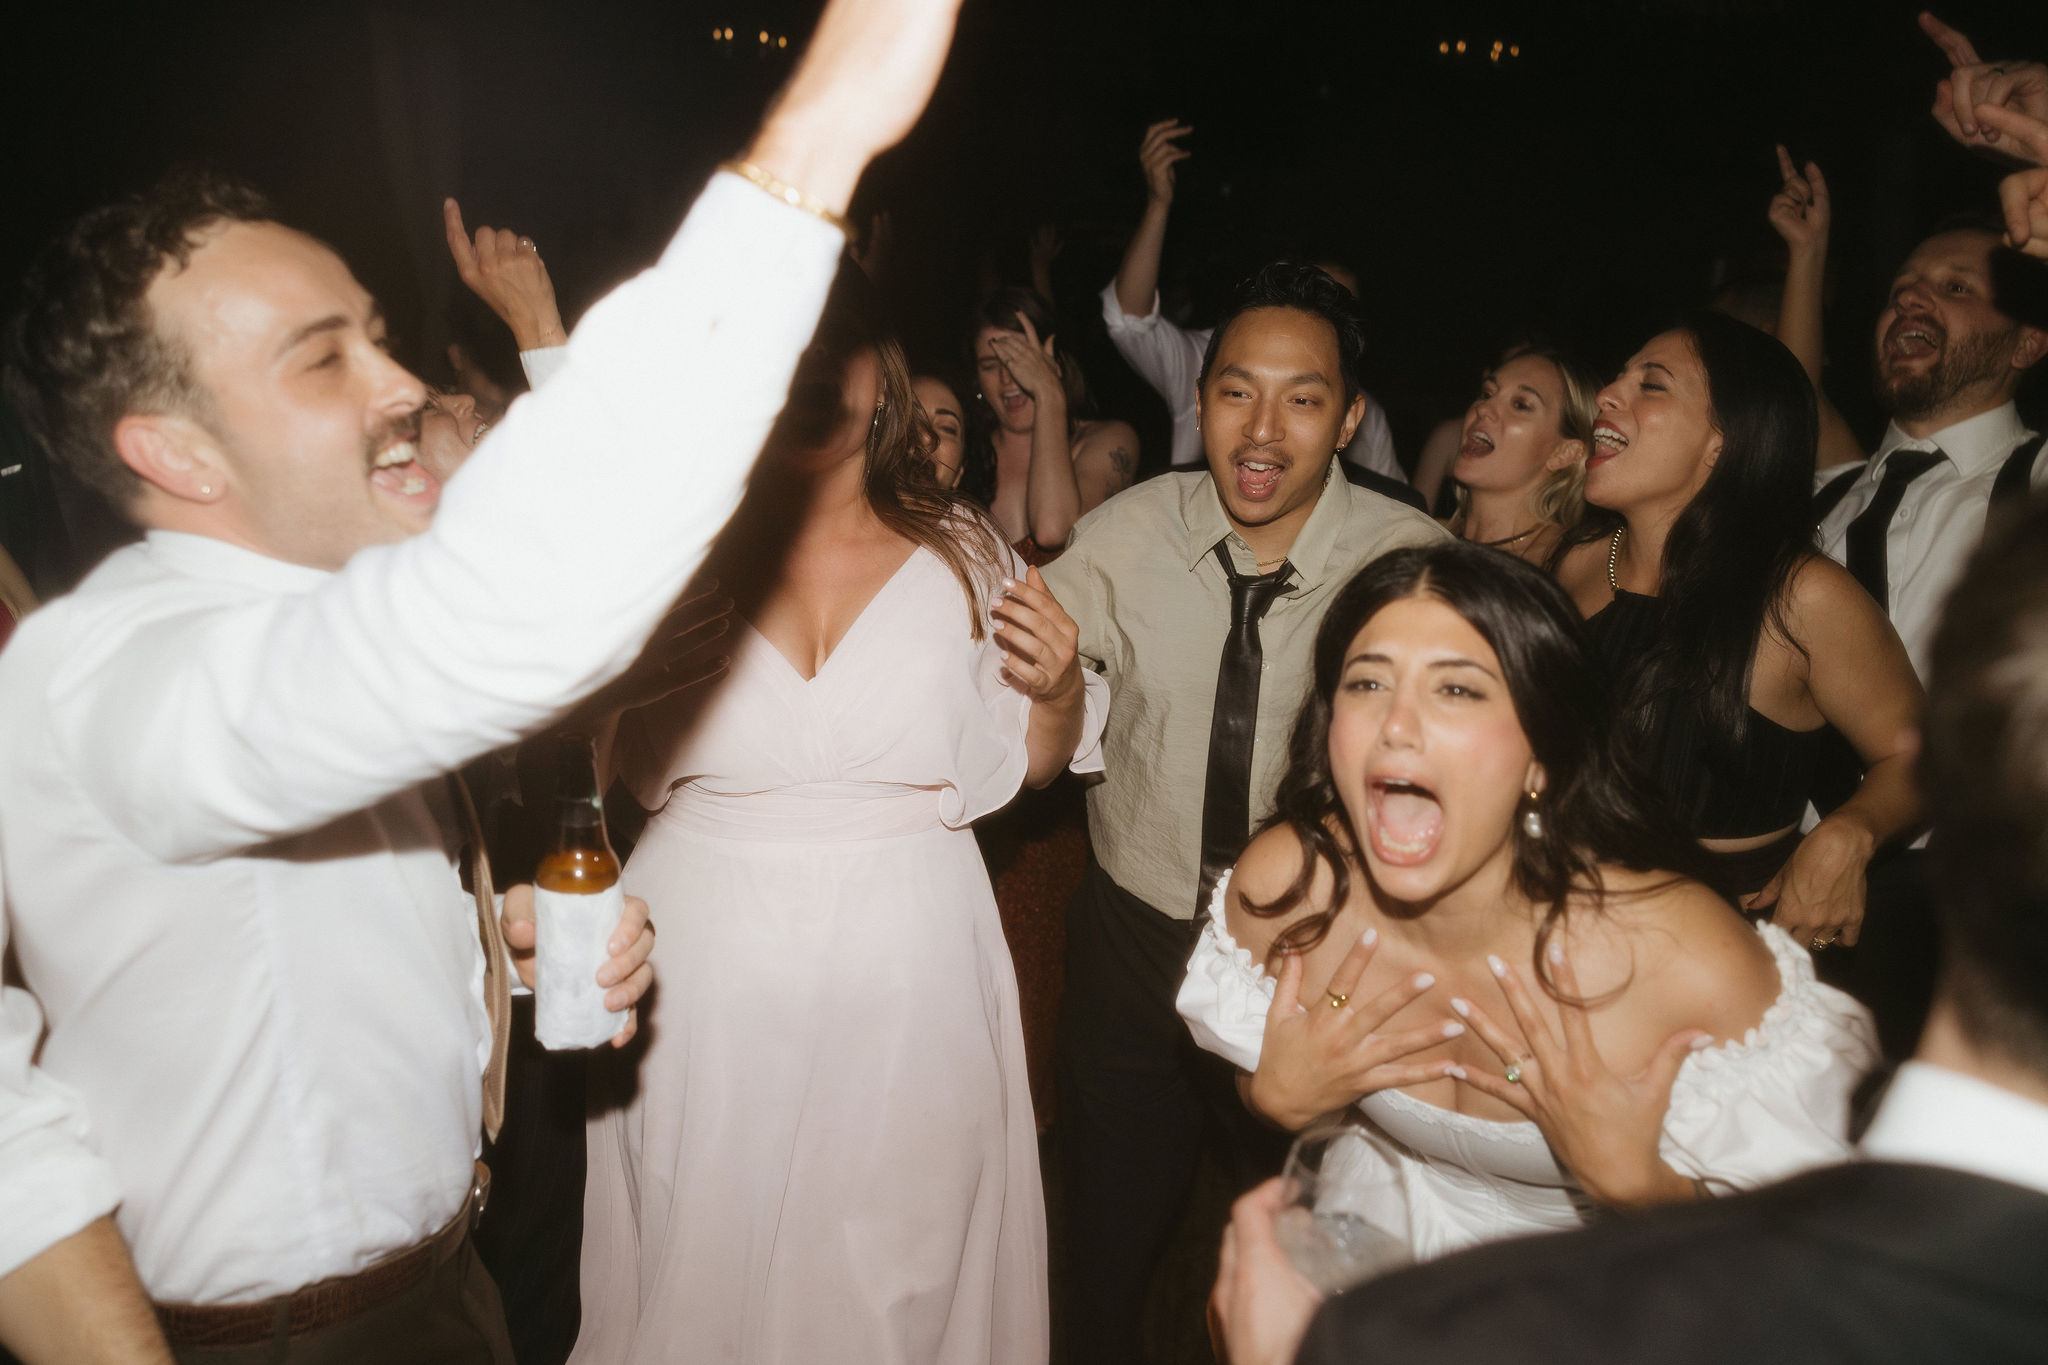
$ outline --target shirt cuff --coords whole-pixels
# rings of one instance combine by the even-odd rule
[[[1149,332],[1159,325],[1161,318],[1159,292],[1154,290],[1148,312],[1141,316],[1125,312],[1116,291],[1116,282],[1113,278],[1103,289],[1101,295],[1105,325],[1112,334],[1122,333]]]
[[[566,365],[568,349],[566,345],[546,347],[540,347],[520,352],[520,360],[531,390],[538,391]]]

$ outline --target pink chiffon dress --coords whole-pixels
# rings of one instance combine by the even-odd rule
[[[813,679],[806,679],[752,627],[736,624],[731,667],[715,695],[687,715],[653,707],[622,722],[613,761],[653,817],[624,872],[625,889],[648,900],[658,930],[644,1052],[621,1057],[628,1093],[608,1105],[594,1094],[581,1270],[583,1321],[572,1362],[728,1362],[857,1365],[1042,1365],[1048,1350],[1046,1239],[1036,1138],[1013,968],[971,822],[1010,801],[1025,776],[1029,701],[1000,681],[994,640],[970,638],[970,608],[986,621],[994,584],[971,606],[943,560],[920,548],[876,595]],[[1076,770],[1097,770],[1106,694],[1092,673]]]

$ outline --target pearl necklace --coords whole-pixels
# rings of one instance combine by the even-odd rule
[[[1619,586],[1617,572],[1618,556],[1626,530],[1625,526],[1616,530],[1612,540],[1607,565],[1607,578],[1612,592],[1618,596],[1621,590]]]

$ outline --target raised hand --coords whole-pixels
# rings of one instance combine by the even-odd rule
[[[1024,580],[1006,579],[992,610],[994,639],[1003,656],[1003,682],[1039,702],[1066,698],[1083,686],[1077,652],[1078,627],[1047,588],[1037,568],[1028,568]]]
[[[2000,186],[2001,203],[2007,223],[2007,244],[2033,257],[2048,260],[2048,120],[2036,120],[2005,108],[1987,107],[1979,109],[1979,118],[2011,140],[2035,166],[2005,177]]]
[[[1783,183],[1779,193],[1770,201],[1768,220],[1794,253],[1824,255],[1827,248],[1831,217],[1831,205],[1828,187],[1817,164],[1809,160],[1802,174],[1783,145],[1778,145],[1776,152]]]
[[[1448,1019],[1393,1034],[1380,1033],[1390,1018],[1432,988],[1435,978],[1426,972],[1407,977],[1368,1001],[1352,999],[1377,949],[1377,931],[1368,931],[1339,964],[1322,996],[1307,1006],[1299,1000],[1304,965],[1299,954],[1286,955],[1266,1020],[1258,1068],[1251,1077],[1247,1099],[1258,1112],[1291,1131],[1378,1090],[1418,1084],[1456,1074],[1448,1062],[1413,1063],[1400,1060],[1464,1033],[1465,1025]]]
[[[729,655],[722,652],[730,626],[734,600],[718,592],[713,580],[673,606],[653,632],[646,647],[625,673],[583,701],[561,725],[566,729],[594,732],[619,713],[653,704],[722,676],[730,663]]]
[[[1140,162],[1150,202],[1162,206],[1170,204],[1174,196],[1175,184],[1174,165],[1190,156],[1191,152],[1177,143],[1191,132],[1192,128],[1173,119],[1166,119],[1148,126],[1140,151]]]
[[[1949,76],[1938,82],[1931,111],[1936,120],[1959,143],[2009,160],[2030,160],[2017,138],[1979,116],[1983,106],[2007,109],[2037,120],[2048,121],[2048,64],[2022,61],[1984,62],[1967,36],[1925,12],[1919,16],[1920,27],[1941,49],[1952,65]]]
[[[1009,372],[1014,382],[1040,406],[1053,399],[1064,412],[1064,392],[1052,335],[1040,340],[1030,319],[1019,314],[1018,320],[1023,329],[1022,335],[1005,331],[995,333],[990,340],[991,347]]]
[[[775,100],[745,158],[779,179],[808,193],[834,212],[844,213],[867,161],[901,140],[924,110],[949,50],[961,0],[829,0],[796,72]]]
[[[1043,270],[1049,270],[1052,263],[1062,252],[1064,245],[1063,237],[1057,223],[1047,222],[1037,226],[1030,235],[1028,242],[1030,261],[1034,275]]]
[[[456,199],[443,200],[444,233],[460,279],[508,325],[521,351],[562,345],[567,342],[550,277],[531,238],[480,225],[471,241]]]
[[[1567,998],[1558,1004],[1563,1029],[1554,1030],[1538,1009],[1518,970],[1494,956],[1487,957],[1515,1025],[1505,1028],[1475,1002],[1453,999],[1452,1006],[1503,1064],[1503,1074],[1457,1068],[1452,1075],[1517,1110],[1536,1123],[1558,1159],[1592,1198],[1611,1207],[1631,1207],[1696,1198],[1696,1187],[1661,1160],[1659,1146],[1672,1086],[1686,1055],[1713,1042],[1710,1035],[1695,1029],[1680,1030],[1664,1043],[1641,1072],[1629,1078],[1616,1075],[1602,1059],[1593,1038],[1586,1008],[1571,1001],[1584,998],[1563,946],[1553,941],[1549,953],[1554,983]]]

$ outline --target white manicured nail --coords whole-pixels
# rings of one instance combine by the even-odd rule
[[[1486,959],[1487,964],[1496,977],[1505,977],[1507,973],[1507,968],[1504,962],[1498,956],[1489,954]]]
[[[1419,991],[1429,989],[1436,981],[1432,974],[1424,972],[1418,974],[1413,980],[1413,988]]]
[[[1469,1017],[1471,1008],[1468,1002],[1461,998],[1454,998],[1449,1002],[1455,1012],[1464,1017]]]
[[[1453,1038],[1465,1033],[1465,1025],[1454,1021],[1447,1021],[1442,1028],[1442,1033],[1445,1038]]]
[[[1376,928],[1368,928],[1361,936],[1360,943],[1364,946],[1370,947],[1377,943],[1378,935]]]

